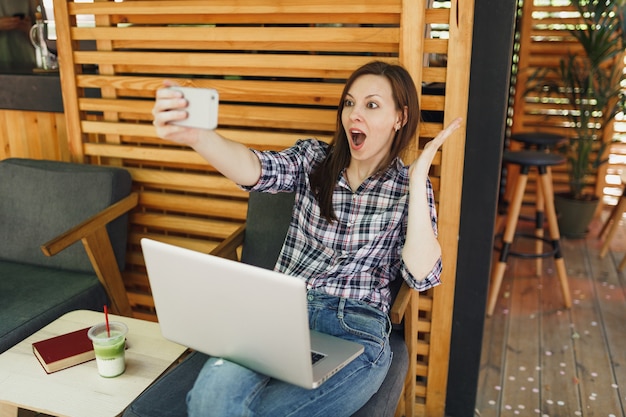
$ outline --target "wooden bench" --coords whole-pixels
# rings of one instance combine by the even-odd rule
[[[446,122],[466,114],[474,1],[452,2],[451,8],[437,7],[451,2],[395,0],[316,0],[308,1],[262,0],[99,1],[88,3],[54,0],[64,104],[71,157],[75,161],[123,167],[131,171],[140,206],[131,216],[130,248],[123,277],[135,317],[156,319],[139,244],[141,237],[150,237],[208,253],[245,221],[247,195],[223,177],[191,150],[159,140],[150,121],[154,94],[165,78],[176,78],[181,85],[216,88],[220,91],[219,131],[226,136],[258,149],[281,149],[293,144],[298,138],[315,137],[329,141],[335,128],[336,108],[344,81],[358,66],[375,59],[402,63],[420,86],[428,87],[420,97],[422,110],[438,116],[420,125],[419,137],[404,158],[410,164],[426,141],[435,136]],[[440,240],[444,251],[444,285],[420,295],[416,332],[411,338],[413,358],[410,371],[415,382],[408,385],[407,415],[444,415],[455,274],[464,151],[464,129],[460,129],[436,157],[431,174],[439,207]],[[95,15],[95,27],[82,27],[81,15]],[[443,66],[430,66],[431,58],[442,58]],[[446,35],[439,39],[431,35],[439,30]]]

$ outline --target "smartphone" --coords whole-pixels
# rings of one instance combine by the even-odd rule
[[[172,123],[181,126],[207,129],[212,130],[216,128],[218,123],[218,117],[219,95],[217,90],[208,88],[180,87],[173,86],[171,88],[181,92],[188,103],[186,110],[188,114],[188,118]]]
[[[17,17],[22,20],[25,18],[25,13],[16,13],[12,16],[15,17]]]

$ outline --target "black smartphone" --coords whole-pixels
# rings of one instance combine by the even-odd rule
[[[14,17],[18,17],[23,20],[25,17],[25,13],[16,13],[12,16]]]

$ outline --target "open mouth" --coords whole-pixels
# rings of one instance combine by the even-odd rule
[[[354,149],[358,149],[362,147],[365,141],[366,137],[366,135],[362,132],[358,130],[354,129],[350,130],[350,134],[352,143]]]

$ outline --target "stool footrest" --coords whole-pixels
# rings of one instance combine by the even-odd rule
[[[529,239],[540,240],[552,246],[552,250],[547,251],[539,253],[522,252],[510,250],[510,242],[509,244],[509,248],[507,248],[507,254],[512,256],[525,259],[544,258],[552,257],[560,251],[558,244],[556,246],[554,241],[550,239],[536,236],[531,234],[525,233],[516,233],[515,237],[527,238]],[[500,252],[504,249],[504,244],[502,240],[503,233],[498,233],[500,234],[495,235],[496,240],[499,240],[501,245],[494,245],[494,249]]]

